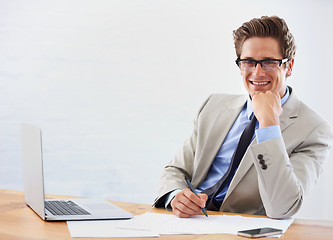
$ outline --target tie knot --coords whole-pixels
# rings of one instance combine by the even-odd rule
[[[250,122],[251,121],[255,121],[253,119],[255,118],[256,120],[256,118],[253,112],[252,112],[249,117]]]

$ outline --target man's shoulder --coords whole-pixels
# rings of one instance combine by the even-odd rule
[[[320,114],[315,110],[306,104],[302,101],[300,101],[299,110],[299,117],[303,119],[311,119],[310,123],[317,124],[328,123],[328,121]]]
[[[315,123],[319,123],[326,122],[326,120],[315,110],[308,105],[306,104],[297,97],[293,91],[293,93],[290,97],[290,102],[288,98],[287,106],[288,106],[286,110],[288,111],[291,118],[300,117],[298,118],[306,119],[307,122],[309,118],[310,119],[312,120],[309,122]]]
[[[332,130],[330,125],[326,119],[320,114],[315,110],[296,97],[297,96],[293,93],[288,100],[286,104],[286,108],[284,108],[283,112],[284,116],[288,117],[289,119],[293,119],[294,123],[298,123],[294,126],[299,126],[299,130],[304,132],[311,131],[316,128],[320,126],[326,129],[325,131],[331,132]]]
[[[225,104],[237,102],[245,102],[247,98],[247,95],[243,94],[233,94],[217,93],[213,93],[215,94],[211,94],[207,100],[211,103],[215,103],[219,104],[223,103]]]
[[[214,93],[213,95],[212,93],[210,97],[213,99],[225,101],[234,101],[236,99],[246,99],[247,97],[247,95],[245,94],[235,94],[219,93]]]
[[[241,108],[245,103],[247,99],[247,95],[234,94],[214,93],[216,94],[211,94],[202,105],[199,111],[199,113],[205,112],[210,114],[214,112],[216,114],[218,114],[222,109],[235,108]]]

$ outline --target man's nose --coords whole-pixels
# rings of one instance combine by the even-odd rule
[[[257,64],[253,71],[252,70],[252,74],[257,76],[261,76],[265,74],[265,72],[262,67],[260,63],[257,63]]]

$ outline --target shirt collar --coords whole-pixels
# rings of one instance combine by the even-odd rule
[[[249,94],[246,106],[247,115],[248,119],[251,119],[253,114],[253,110],[252,101],[250,97],[250,96]],[[286,102],[288,99],[290,95],[290,92],[288,86],[286,89],[286,93],[281,99],[281,105],[283,106]]]

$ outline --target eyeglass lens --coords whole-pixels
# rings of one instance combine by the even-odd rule
[[[246,60],[244,61],[240,61],[239,64],[241,70],[248,71],[253,71],[258,63],[259,64],[260,64],[264,71],[275,71],[280,65],[280,61],[274,60],[264,60],[260,61],[250,60]]]

